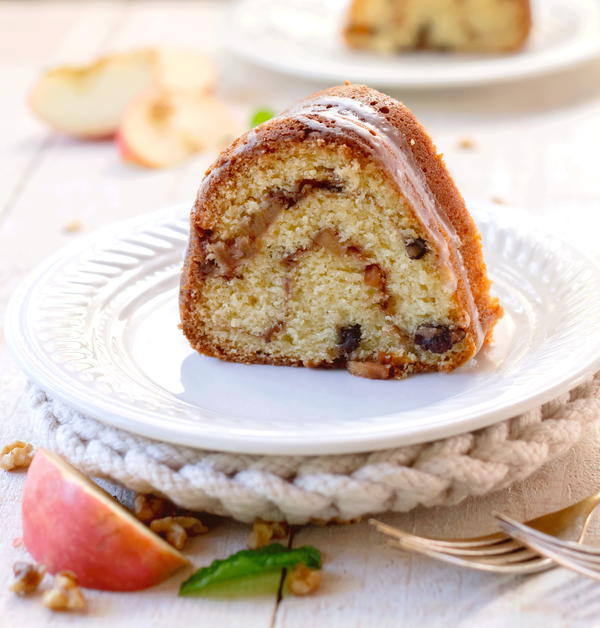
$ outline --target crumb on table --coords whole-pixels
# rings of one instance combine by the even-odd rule
[[[288,574],[287,579],[287,585],[290,592],[294,595],[301,596],[308,595],[314,592],[320,587],[321,581],[321,570],[312,569],[299,562]]]
[[[468,137],[464,137],[459,139],[457,144],[459,149],[466,150],[470,150],[475,149],[476,145],[473,139]]]
[[[63,226],[63,232],[67,234],[75,233],[80,232],[83,228],[83,224],[81,220],[77,219],[73,219],[67,223]]]
[[[46,572],[44,565],[35,565],[31,563],[23,561],[18,561],[13,566],[14,580],[8,589],[20,596],[24,596],[35,592],[43,579]]]

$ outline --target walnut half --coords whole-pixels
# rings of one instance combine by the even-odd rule
[[[18,440],[6,446],[0,451],[0,468],[7,471],[12,471],[18,469],[24,469],[29,467],[34,455],[34,450],[32,445]]]
[[[55,611],[83,611],[86,607],[86,603],[85,598],[78,585],[77,578],[73,572],[67,571],[61,571],[56,574],[53,587],[45,592],[42,599],[42,603],[48,608]]]

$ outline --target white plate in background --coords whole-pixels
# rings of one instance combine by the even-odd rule
[[[13,296],[7,312],[5,337],[27,375],[47,391],[79,410],[109,424],[156,439],[215,450],[269,454],[330,454],[373,450],[432,440],[486,426],[538,405],[568,390],[600,367],[600,271],[597,264],[568,243],[545,233],[528,214],[501,208],[471,208],[484,236],[486,258],[494,285],[506,312],[496,331],[494,344],[454,373],[417,375],[402,381],[374,381],[351,376],[344,370],[321,370],[226,363],[194,353],[178,328],[178,280],[186,243],[189,204],[142,216],[104,229],[67,246],[32,272]]]
[[[506,54],[468,54],[421,51],[385,56],[349,49],[340,36],[349,0],[238,0],[226,14],[220,38],[227,49],[247,60],[270,69],[331,84],[338,84],[346,80],[372,86],[406,88],[430,88],[482,84],[534,76],[565,68],[600,56],[600,0],[532,0],[533,27],[530,39],[523,50]]]

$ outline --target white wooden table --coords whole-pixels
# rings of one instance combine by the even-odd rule
[[[11,291],[29,268],[78,235],[62,231],[74,218],[82,221],[85,233],[107,223],[176,202],[193,200],[207,155],[173,169],[149,172],[121,163],[113,142],[83,143],[52,134],[30,116],[25,103],[27,90],[42,66],[85,59],[111,49],[164,42],[192,45],[218,57],[222,69],[221,94],[246,115],[252,107],[266,105],[277,109],[310,92],[319,86],[253,68],[217,53],[215,23],[223,3],[198,1],[82,2],[22,2],[16,0],[0,3],[0,318]],[[598,626],[600,606],[599,585],[560,569],[524,579],[469,572],[421,558],[393,553],[366,524],[334,528],[304,528],[295,535],[294,544],[314,544],[325,553],[323,589],[313,598],[288,597],[279,603],[274,597],[229,601],[176,598],[177,577],[150,591],[133,594],[88,593],[90,608],[86,617],[51,614],[35,600],[17,598],[6,591],[12,563],[25,553],[11,544],[20,534],[19,508],[23,474],[0,473],[0,628],[26,628],[44,625],[128,626],[301,627],[307,626],[381,628],[403,626]],[[489,200],[495,197],[540,216],[540,222],[563,220],[562,230],[581,245],[596,250],[600,223],[600,62],[557,75],[508,85],[442,92],[393,94],[403,99],[428,126],[466,198]],[[600,434],[589,430],[585,440],[567,456],[551,464],[527,481],[490,497],[471,500],[457,507],[424,510],[384,518],[420,533],[459,536],[485,532],[491,528],[490,512],[496,508],[523,519],[564,505],[600,488]],[[0,330],[0,444],[30,437],[23,392],[25,381],[7,351]],[[248,527],[225,521],[207,536],[196,538],[191,547],[194,563],[204,564],[244,547]],[[465,135],[476,143],[472,150],[461,150],[457,144]]]

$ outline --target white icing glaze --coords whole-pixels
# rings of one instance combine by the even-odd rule
[[[442,271],[455,291],[457,286],[457,280],[451,260],[450,246],[455,256],[456,262],[467,299],[470,321],[474,330],[477,352],[483,343],[484,337],[477,309],[460,250],[461,240],[445,213],[438,205],[422,171],[415,159],[406,139],[398,129],[389,123],[385,117],[374,108],[354,99],[335,96],[325,96],[303,102],[282,114],[282,118],[295,118],[322,134],[338,134],[350,131],[364,139],[368,148],[374,152],[392,174],[428,234],[428,238],[436,245]]]
[[[239,144],[232,152],[230,158],[219,166],[210,168],[208,174],[204,177],[197,194],[197,200],[201,198],[216,175],[229,165],[232,158],[249,150],[255,147],[258,141],[258,127],[256,127],[247,132],[244,137],[244,141]]]

